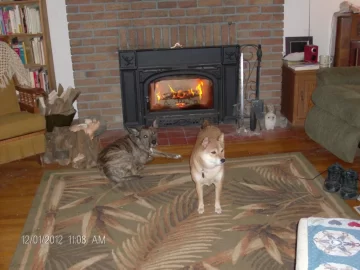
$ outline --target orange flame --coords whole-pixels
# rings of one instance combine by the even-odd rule
[[[203,83],[201,80],[200,83],[197,85],[196,90],[198,90],[200,100],[201,100],[203,91],[202,90]]]

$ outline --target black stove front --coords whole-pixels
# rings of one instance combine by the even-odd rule
[[[232,46],[201,47],[166,49],[119,51],[120,73],[124,126],[150,125],[157,117],[160,126],[192,125],[199,124],[206,119],[214,123],[234,121],[233,110],[233,105],[237,103],[239,78],[239,45]]]

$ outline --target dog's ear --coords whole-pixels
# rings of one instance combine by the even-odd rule
[[[222,143],[224,143],[224,133],[220,133],[222,134],[218,137],[218,141]]]
[[[158,127],[159,129],[158,123],[158,119],[155,119],[153,122],[152,127],[157,129]]]
[[[209,142],[209,138],[207,137],[205,137],[202,142],[202,146],[205,148],[208,146]]]
[[[137,136],[139,136],[140,132],[140,128],[136,127],[125,127],[128,132],[132,135]]]

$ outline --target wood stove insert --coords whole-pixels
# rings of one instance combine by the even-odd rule
[[[200,124],[203,120],[207,119],[215,123],[223,122],[228,123],[234,121],[233,110],[233,105],[237,103],[237,98],[239,78],[239,45],[231,46],[201,47],[166,49],[119,51],[120,75],[124,126],[150,125],[157,117],[160,126],[170,126]]]

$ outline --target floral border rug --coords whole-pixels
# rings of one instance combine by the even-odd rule
[[[353,218],[358,216],[336,195],[328,194],[322,190],[323,177],[318,177],[315,181],[307,180],[315,177],[318,173],[302,154],[296,153],[228,159],[226,163],[225,181],[221,198],[222,214],[214,213],[214,186],[204,188],[205,213],[200,216],[197,212],[197,197],[194,184],[189,173],[189,165],[185,163],[147,166],[141,177],[127,182],[121,186],[112,184],[96,170],[68,170],[47,172],[43,177],[18,244],[10,269],[63,270],[98,269],[141,269],[145,270],[200,269],[212,270],[219,269],[265,269],[269,270],[294,269],[297,225],[300,218],[309,216]]]

